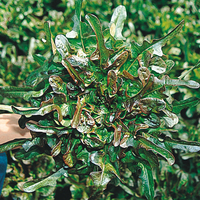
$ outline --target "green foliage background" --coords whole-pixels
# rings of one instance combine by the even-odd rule
[[[168,54],[169,59],[175,60],[175,66],[169,75],[171,78],[180,76],[200,82],[200,68],[196,68],[186,75],[186,74],[198,61],[200,57],[200,4],[198,0],[173,0],[167,1],[145,0],[117,0],[113,1],[109,0],[102,1],[93,0],[89,1],[83,1],[82,15],[89,13],[97,15],[101,22],[103,29],[107,27],[114,9],[119,5],[125,5],[128,14],[123,35],[131,40],[142,42],[144,38],[153,39],[159,38],[165,35],[177,25],[183,19],[186,21],[182,32],[163,48]],[[42,54],[49,58],[51,49],[47,49],[41,39],[45,38],[44,27],[44,22],[49,20],[53,37],[59,34],[65,34],[70,31],[73,26],[73,22],[71,19],[74,14],[75,7],[74,0],[51,1],[47,0],[20,0],[16,1],[12,0],[4,0],[0,2],[0,65],[0,84],[4,86],[8,85],[23,86],[25,78],[38,66],[34,61],[32,55],[38,53]],[[21,192],[19,182],[29,180],[31,176],[34,178],[41,178],[50,174],[54,171],[55,164],[51,157],[37,157],[29,162],[21,162],[14,159],[15,150],[8,155],[9,162],[6,180],[2,194],[5,199],[62,199],[59,195],[68,195],[73,199],[80,199],[79,195],[82,190],[76,176],[72,176],[75,184],[69,188],[69,184],[65,178],[60,178],[57,186],[50,189],[43,188],[31,194]],[[160,169],[155,171],[154,175],[156,192],[156,199],[198,199],[200,196],[200,186],[199,153],[187,153],[177,150],[175,150],[176,162],[173,166],[166,165],[164,161],[160,161]],[[199,135],[200,131],[199,121],[200,111],[200,104],[198,106],[183,110],[180,115],[180,123],[174,127],[180,135],[181,139],[193,141],[200,141]],[[200,98],[200,92],[197,90],[191,90],[181,87],[177,87],[172,92],[172,98],[178,99],[186,99],[194,96]],[[118,188],[112,188],[106,199],[130,199],[129,195]],[[0,103],[19,105],[25,103],[18,100],[13,100],[2,98]],[[146,199],[139,196],[136,196],[131,199]],[[128,181],[129,176],[129,172],[125,171],[126,176]]]

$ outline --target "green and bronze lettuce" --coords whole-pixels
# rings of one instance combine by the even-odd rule
[[[41,187],[48,186],[55,186],[57,179],[63,176],[70,180],[72,174],[80,175],[79,180],[86,180],[84,184],[80,183],[80,189],[85,199],[102,199],[103,192],[109,183],[122,188],[130,195],[135,195],[137,184],[128,182],[125,173],[126,169],[131,173],[130,177],[136,177],[131,181],[136,183],[138,178],[142,181],[140,193],[148,199],[154,199],[154,190],[153,169],[158,167],[160,159],[165,159],[170,166],[176,162],[173,153],[173,149],[179,149],[190,152],[198,152],[200,148],[200,143],[178,140],[173,137],[175,131],[173,127],[180,121],[178,115],[182,109],[199,104],[199,99],[195,97],[179,101],[173,99],[170,94],[170,88],[178,86],[198,89],[200,84],[192,80],[172,79],[167,75],[175,63],[162,53],[162,47],[172,38],[182,30],[184,20],[164,37],[150,42],[146,40],[140,45],[134,41],[128,43],[122,35],[123,26],[126,18],[126,11],[124,6],[117,7],[112,16],[109,28],[103,31],[99,20],[95,15],[89,14],[85,16],[86,22],[81,22],[81,1],[76,1],[76,11],[73,18],[74,26],[72,31],[65,35],[58,35],[53,39],[48,23],[44,24],[46,35],[45,44],[52,47],[52,54],[49,59],[37,54],[33,56],[35,60],[41,67],[30,74],[26,81],[26,87],[0,87],[0,95],[9,98],[22,98],[30,103],[31,107],[23,108],[12,106],[12,112],[20,115],[19,124],[21,128],[27,127],[32,135],[31,139],[22,139],[11,141],[0,146],[1,152],[10,150],[18,146],[23,146],[16,155],[17,159],[28,160],[40,154],[50,155],[55,159],[57,172],[45,178],[24,183],[21,188],[26,192],[32,192]]]

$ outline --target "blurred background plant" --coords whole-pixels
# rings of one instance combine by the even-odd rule
[[[181,33],[166,45],[164,52],[169,52],[167,57],[175,61],[175,66],[169,75],[171,78],[178,77],[186,80],[191,79],[200,82],[200,64],[198,64],[200,57],[200,2],[197,0],[170,0],[166,1],[146,0],[109,0],[101,1],[95,0],[87,1],[83,1],[82,15],[89,13],[97,15],[101,22],[103,29],[107,27],[114,9],[120,5],[125,5],[127,12],[127,21],[126,19],[123,35],[130,40],[134,40],[139,43],[146,38],[149,40],[159,38],[165,35],[183,19],[185,20],[185,24]],[[19,86],[23,86],[26,78],[30,73],[38,67],[31,55],[39,53],[46,57],[50,56],[50,51],[41,40],[45,38],[44,25],[45,20],[50,22],[53,38],[59,34],[65,34],[71,30],[73,26],[73,22],[71,19],[74,14],[75,6],[75,0],[61,0],[57,1],[49,0],[1,0],[0,6],[0,85],[7,86],[12,85]],[[21,192],[19,182],[29,180],[31,176],[41,178],[50,174],[54,170],[55,164],[50,157],[43,157],[40,155],[36,155],[34,160],[20,162],[14,158],[15,151],[11,151],[8,155],[9,161],[6,180],[2,194],[2,199],[62,199],[62,193],[69,193],[69,198],[76,199],[80,199],[84,192],[75,175],[71,179],[75,181],[73,185],[65,178],[60,178],[57,187],[45,188],[33,193],[25,193]],[[190,198],[197,199],[200,197],[200,189],[199,153],[187,153],[176,150],[176,164],[172,166],[166,166],[160,161],[160,170],[155,172],[154,176],[156,189],[156,199],[186,199]],[[181,122],[173,128],[180,134],[181,139],[196,141],[200,141],[199,135],[200,131],[199,121],[200,111],[200,104],[188,109],[183,109],[179,117]],[[200,98],[200,91],[179,87],[171,90],[171,97],[178,100],[182,99],[186,99],[194,96]],[[126,194],[120,188],[107,188],[105,192],[105,199],[130,199],[130,190]],[[5,98],[0,98],[1,103],[6,104],[21,105],[25,103],[17,99],[13,100]],[[125,171],[123,176],[129,179],[129,172]],[[46,163],[45,167],[40,166],[41,162]],[[132,199],[144,199],[136,196]],[[176,138],[176,131],[173,136]]]

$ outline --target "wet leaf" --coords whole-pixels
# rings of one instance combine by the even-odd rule
[[[56,47],[54,41],[53,41],[51,32],[49,22],[45,22],[44,24],[44,28],[46,35],[46,39],[45,43],[49,46],[51,46],[54,56],[56,52]]]
[[[75,162],[75,161],[70,149],[63,155],[63,160],[66,165],[70,167],[70,168],[74,166]]]
[[[149,72],[148,68],[144,67],[140,67],[138,70],[138,74],[139,78],[141,81],[144,87],[146,85],[147,79],[148,81],[150,74],[150,70]]]
[[[166,146],[171,148],[174,149],[178,149],[183,150],[189,152],[199,152],[200,150],[200,143],[198,142],[192,142],[181,140],[176,140],[172,139],[169,137],[165,137],[164,142]]]
[[[81,12],[82,0],[76,0],[75,3],[75,15],[73,17],[74,27],[73,25],[73,30],[67,33],[66,36],[68,38],[75,38],[79,37],[81,33],[80,34],[81,26]]]
[[[63,175],[67,176],[67,170],[66,170],[62,168],[55,173],[51,175],[46,178],[36,179],[33,181],[29,181],[25,183],[24,183],[22,187],[25,192],[33,192],[42,187],[49,186],[56,186],[57,182],[56,183],[57,179],[58,179]]]
[[[167,65],[162,58],[161,58],[157,56],[156,56],[152,58],[150,62],[149,67],[151,67],[152,70],[160,74],[162,74],[166,72]]]
[[[152,142],[141,136],[137,136],[138,140],[139,141],[141,142],[141,146],[145,148],[147,150],[152,150],[159,154],[167,160],[170,165],[173,165],[175,161],[175,159],[171,152],[168,151],[168,150],[161,147],[157,145]]]
[[[198,82],[191,80],[185,81],[187,80],[174,79],[170,79],[169,76],[164,76],[160,81],[159,79],[155,77],[154,82],[155,84],[163,86],[165,85],[178,86],[185,86],[191,88],[198,89],[200,86],[200,84]]]
[[[124,25],[124,21],[125,21],[127,16],[126,9],[124,6],[121,5],[119,6],[115,9],[113,14],[111,18],[110,25],[110,34],[117,40],[124,40],[126,39],[122,36],[122,32]]]
[[[91,153],[90,159],[93,164],[98,165],[101,169],[103,171],[97,172],[91,172],[90,174],[92,178],[95,185],[99,187],[100,186],[104,188],[104,190],[106,186],[113,176],[114,175],[120,179],[119,173],[117,171],[114,166],[110,163],[108,155],[105,155],[97,152],[92,154]]]
[[[163,110],[163,111],[167,116],[166,118],[164,115],[163,119],[164,119],[167,126],[171,128],[176,124],[178,123],[179,119],[177,115],[167,110]]]
[[[37,146],[43,146],[44,144],[44,142],[42,138],[41,137],[37,137],[35,138],[30,141],[26,141],[22,146],[23,148],[26,152],[29,151],[30,148],[36,145]]]
[[[55,39],[55,42],[56,48],[61,55],[62,57],[62,59],[64,59],[68,56],[70,51],[71,51],[71,47],[70,46],[67,38],[63,35],[57,35]]]
[[[124,52],[119,55],[120,56],[114,57],[114,62],[107,67],[103,68],[105,69],[109,68],[110,69],[114,69],[115,71],[116,67],[118,72],[121,67],[126,61],[128,57],[128,51],[124,51]]]
[[[53,111],[57,111],[58,115],[58,121],[62,122],[60,121],[62,121],[62,116],[60,107],[54,104],[49,104],[51,105],[47,105],[43,107],[34,109],[30,108],[32,109],[21,110],[13,106],[12,108],[14,113],[22,115],[33,116],[31,115],[35,116],[33,115],[39,115],[43,116]]]

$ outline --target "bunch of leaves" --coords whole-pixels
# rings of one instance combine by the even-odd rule
[[[72,199],[97,199],[120,198],[129,198],[136,195],[144,196],[148,199],[154,199],[154,183],[152,169],[158,168],[160,159],[166,160],[170,166],[176,161],[172,149],[178,149],[190,152],[198,152],[200,148],[200,142],[189,142],[173,137],[178,134],[172,127],[177,124],[179,119],[177,115],[184,108],[197,105],[200,101],[196,96],[185,100],[173,101],[170,97],[170,87],[187,87],[198,90],[200,83],[190,80],[172,79],[167,75],[174,65],[173,61],[168,59],[162,52],[162,47],[182,29],[183,21],[164,37],[150,42],[146,40],[140,45],[134,41],[129,42],[123,37],[122,32],[126,15],[126,10],[124,6],[117,7],[112,15],[109,28],[102,31],[100,22],[95,15],[89,14],[85,16],[86,22],[81,22],[81,0],[76,0],[76,13],[73,18],[74,24],[73,30],[65,35],[57,35],[54,42],[47,22],[45,23],[46,39],[46,44],[52,47],[52,54],[50,58],[39,55],[34,55],[34,59],[42,66],[30,74],[26,81],[26,87],[0,87],[0,94],[5,97],[12,98],[22,98],[33,106],[29,108],[19,108],[12,106],[13,112],[20,115],[19,125],[22,129],[26,127],[31,131],[32,139],[10,141],[0,146],[0,151],[7,151],[19,146],[23,147],[15,157],[24,160],[31,159],[37,155],[44,154],[51,155],[55,160],[56,172],[45,178],[26,182],[20,187],[26,192],[32,192],[43,186],[55,186],[58,179],[63,175],[71,185]],[[119,193],[115,194],[112,186],[110,190],[109,184],[120,188]]]

